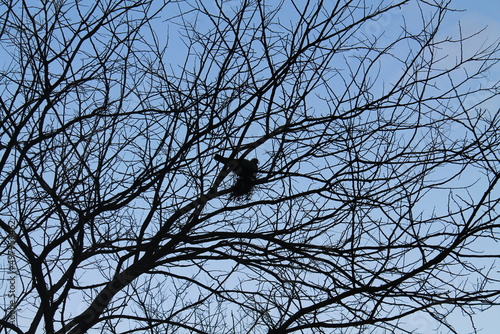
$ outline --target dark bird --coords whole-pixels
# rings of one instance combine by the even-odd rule
[[[255,185],[258,168],[258,159],[249,160],[242,158],[234,159],[223,157],[218,154],[217,153],[214,157],[215,160],[222,163],[231,171],[237,175],[236,180],[234,184],[231,188],[231,198],[238,200],[248,200],[253,192]]]
[[[219,154],[215,154],[214,159],[217,161],[227,165],[229,169],[237,175],[245,177],[247,175],[256,173],[258,168],[258,159],[254,159],[248,160],[243,158],[235,159],[228,158],[220,156]]]

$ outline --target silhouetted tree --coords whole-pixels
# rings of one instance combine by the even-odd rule
[[[120,1],[94,1],[3,2],[0,6],[0,39],[2,62],[0,77],[0,219],[2,256],[14,249],[18,275],[16,290],[17,325],[9,322],[9,313],[0,322],[0,328],[18,333],[134,333],[325,333],[414,331],[403,323],[412,313],[425,312],[455,333],[447,315],[457,308],[468,314],[498,304],[500,275],[494,266],[499,251],[499,125],[498,100],[498,41],[480,44],[481,35],[457,31],[458,39],[441,33],[450,9],[448,2],[420,1]],[[259,159],[258,170],[233,180],[229,159]]]

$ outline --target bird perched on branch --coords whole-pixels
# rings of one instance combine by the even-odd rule
[[[247,160],[243,158],[235,159],[228,158],[220,156],[219,154],[215,154],[214,159],[219,162],[223,163],[228,166],[230,170],[239,176],[244,176],[250,173],[256,173],[258,166],[258,159]]]
[[[254,190],[258,168],[258,159],[249,160],[242,158],[234,159],[223,157],[218,154],[217,153],[214,157],[215,160],[222,163],[231,171],[237,175],[236,180],[234,184],[231,188],[231,198],[238,200],[245,200],[249,199],[253,190]]]

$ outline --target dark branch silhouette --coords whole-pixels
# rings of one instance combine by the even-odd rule
[[[415,333],[412,318],[427,316],[433,330],[466,331],[451,321],[450,312],[473,315],[499,303],[499,275],[494,266],[499,257],[500,113],[498,109],[499,44],[486,32],[467,31],[468,27],[454,22],[453,2],[402,1],[130,1],[4,1],[0,6],[0,222],[0,253],[10,264],[2,286],[11,288],[0,321],[0,331],[18,333],[375,333]]]

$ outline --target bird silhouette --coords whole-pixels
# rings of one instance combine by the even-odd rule
[[[231,188],[231,198],[238,200],[248,200],[250,197],[255,187],[256,177],[258,169],[258,159],[254,159],[248,160],[243,158],[235,159],[228,158],[220,156],[219,154],[215,154],[214,159],[219,162],[223,163],[228,169],[237,175],[236,180],[234,184]]]
[[[245,158],[234,159],[223,157],[219,154],[215,154],[214,158],[215,160],[224,164],[229,167],[229,169],[237,175],[243,177],[248,176],[257,172],[258,168],[258,159],[255,158],[250,160],[244,159]]]

